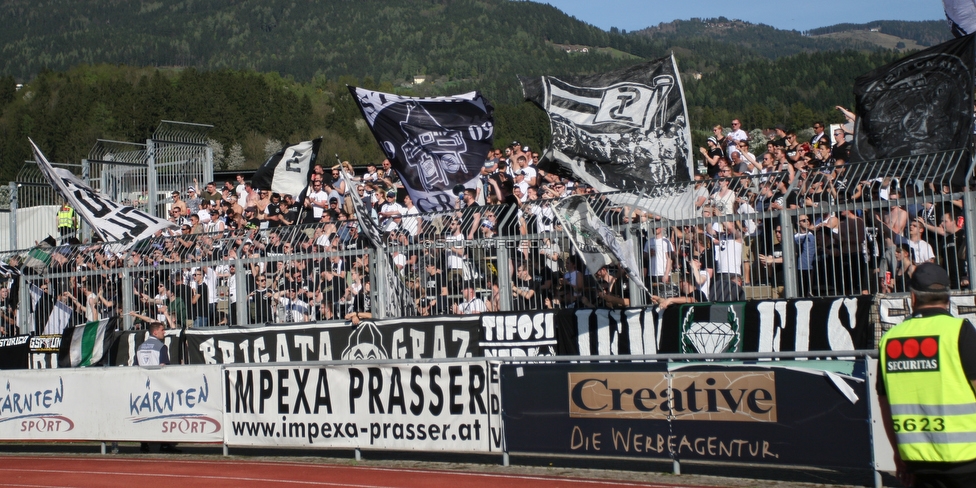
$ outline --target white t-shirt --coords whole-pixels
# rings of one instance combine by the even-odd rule
[[[412,236],[416,236],[419,231],[419,217],[405,217],[401,219],[401,228],[406,231]],[[419,215],[419,211],[415,206],[408,208],[401,207],[401,215],[406,216]]]
[[[907,240],[907,243],[912,253],[913,263],[917,265],[934,259],[935,257],[933,247],[926,241],[921,239],[918,241]]]
[[[310,193],[308,197],[313,203],[312,207],[311,207],[314,219],[320,219],[324,212],[324,207],[319,206],[314,203],[316,202],[325,203],[327,204],[329,200],[329,194],[322,190],[318,190],[320,191]]]
[[[461,314],[473,314],[482,313],[486,311],[486,306],[483,300],[479,298],[475,297],[468,301],[465,301],[458,304],[458,312]]]
[[[676,250],[668,238],[661,237],[656,237],[653,239],[648,240],[644,251],[651,255],[648,263],[650,276],[663,277],[670,271],[666,268],[668,257]]]

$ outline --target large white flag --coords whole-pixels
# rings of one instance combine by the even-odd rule
[[[69,171],[53,167],[34,142],[29,139],[38,167],[54,188],[58,191],[92,228],[95,233],[105,242],[125,241],[131,239],[130,246],[140,240],[153,236],[156,231],[177,227],[172,222],[152,216],[133,207],[122,205],[98,194]]]
[[[307,187],[311,170],[316,161],[322,137],[311,141],[306,141],[286,147],[269,158],[255,173],[252,179],[253,187],[284,195],[289,194],[294,196],[298,202],[303,200],[299,197]]]

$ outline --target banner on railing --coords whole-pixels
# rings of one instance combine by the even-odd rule
[[[259,367],[227,366],[225,372],[224,417],[230,426],[225,431],[225,443],[234,446],[274,446],[476,452],[500,452],[502,445],[498,376],[491,368],[498,367],[483,360],[462,363],[382,365],[318,366],[311,367],[277,366]]]
[[[747,303],[745,325],[743,332],[743,351],[752,352],[804,351],[841,351],[874,348],[875,324],[869,319],[874,297],[866,296],[836,298],[751,301]]]
[[[422,359],[482,357],[479,341],[480,317],[445,316],[428,318],[363,321],[355,329],[347,323],[328,323],[221,329],[186,329],[188,364],[228,364],[305,361],[392,359]]]
[[[620,309],[568,309],[557,312],[555,316],[559,355],[591,355],[660,354],[686,352],[761,352],[870,349],[874,347],[874,325],[870,320],[872,297],[851,297],[830,299],[774,300],[727,304],[700,304],[695,307],[670,307],[662,311],[655,307]],[[695,312],[691,317],[686,316],[689,311]],[[723,316],[720,321],[711,317]]]
[[[130,330],[117,333],[116,341],[112,349],[113,355],[113,359],[109,366],[131,366],[136,364],[135,354],[139,347],[149,336],[148,331],[144,330]],[[163,341],[168,348],[171,364],[182,364],[181,358],[184,356],[183,349],[183,330],[179,329],[166,329]]]
[[[219,366],[200,367],[118,368],[104,367],[34,371],[7,371],[0,373],[0,381],[6,388],[0,395],[0,440],[90,440],[180,442],[219,442],[223,437]]]
[[[666,363],[620,364],[508,364],[501,367],[502,397],[507,447],[508,451],[580,455],[766,463],[863,468],[871,463],[867,397],[868,388],[863,370],[850,361],[831,361],[823,366],[842,373],[830,373],[815,369],[721,365],[699,363],[668,367]]]
[[[19,369],[27,369],[30,352],[30,335],[18,335],[20,336],[0,337],[0,370]]]
[[[913,313],[911,299],[908,295],[901,297],[878,297],[878,319],[881,329],[885,331],[911,317]],[[951,295],[949,311],[955,317],[966,319],[976,324],[976,295],[966,294],[968,295]]]
[[[553,311],[538,311],[535,312],[481,314],[481,321],[482,333],[480,347],[485,357],[538,356],[546,356],[557,355],[557,338]]]
[[[59,334],[50,334],[44,335],[32,336],[30,340],[30,369],[53,369],[58,367],[58,354],[60,347],[62,336]]]

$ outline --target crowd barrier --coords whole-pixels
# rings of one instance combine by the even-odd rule
[[[390,235],[385,250],[379,252],[351,233],[356,221],[198,234],[155,237],[116,254],[117,244],[57,246],[39,264],[37,253],[16,252],[28,269],[11,291],[18,299],[6,301],[4,313],[16,318],[17,327],[4,323],[6,334],[43,333],[49,324],[80,323],[92,315],[123,317],[127,329],[136,325],[130,311],[152,318],[165,318],[161,285],[174,286],[188,302],[193,270],[204,266],[211,292],[205,325],[257,325],[343,319],[348,312],[368,306],[374,318],[447,316],[462,299],[461,284],[474,283],[476,294],[498,312],[597,307],[596,286],[589,277],[577,278],[571,266],[576,252],[549,206],[552,201],[525,204],[520,210],[501,205],[404,218],[410,231]],[[613,293],[633,306],[648,305],[683,292],[682,280],[717,302],[906,293],[908,262],[930,259],[949,269],[954,291],[970,290],[976,248],[964,244],[974,240],[973,192],[953,192],[902,178],[870,176],[894,169],[854,164],[845,167],[847,184],[866,181],[864,192],[901,192],[899,199],[821,197],[816,202],[800,198],[817,185],[793,183],[777,207],[770,207],[763,190],[783,187],[780,174],[699,182],[693,188],[704,196],[696,218],[667,221],[615,202],[612,194],[589,194],[592,208],[632,246],[646,291],[630,276]],[[385,306],[398,284],[410,305],[392,315]],[[721,208],[711,192],[717,184],[736,197],[733,208]],[[445,237],[451,220],[460,220],[462,229],[479,228],[456,240]],[[301,312],[294,313],[287,291],[296,289]],[[344,294],[345,289],[363,290],[369,281],[367,299]],[[912,228],[916,216],[924,221],[919,241]],[[179,327],[192,320],[189,311],[170,324]],[[257,278],[267,278],[268,294],[258,290]]]
[[[380,450],[500,454],[507,465],[509,453],[546,454],[666,460],[675,462],[698,460],[872,470],[889,468],[877,453],[891,453],[885,435],[877,430],[872,371],[876,366],[863,351],[841,351],[833,353],[607,356],[590,357],[348,361],[141,367],[98,367],[36,371],[0,371],[0,382],[7,386],[0,396],[0,439],[11,441],[126,441],[224,444],[225,449],[245,446],[336,449]]]

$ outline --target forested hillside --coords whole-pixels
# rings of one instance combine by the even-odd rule
[[[547,142],[549,126],[543,112],[523,101],[516,75],[595,73],[674,53],[684,77],[692,127],[700,130],[739,116],[747,127],[766,127],[780,123],[803,128],[815,120],[838,121],[835,105],[851,106],[853,78],[902,55],[835,39],[815,39],[792,32],[723,19],[678,21],[637,33],[605,32],[545,4],[500,0],[375,0],[296,3],[274,0],[136,2],[117,0],[10,0],[0,4],[0,119],[0,181],[9,181],[30,156],[25,138],[33,137],[54,160],[76,162],[85,157],[97,138],[143,142],[162,119],[215,125],[211,137],[226,149],[239,146],[249,168],[262,161],[268,140],[288,142],[324,135],[326,151],[360,163],[381,157],[345,87],[351,84],[418,97],[481,90],[496,107],[496,141],[519,140],[538,148]],[[423,84],[412,84],[417,75],[426,76]]]
[[[858,24],[844,23],[810,30],[805,33],[812,36],[855,30],[866,30],[877,28],[884,33],[902,38],[914,40],[923,46],[930,46],[949,40],[951,35],[945,21],[910,22],[906,21],[878,21],[866,24]]]

